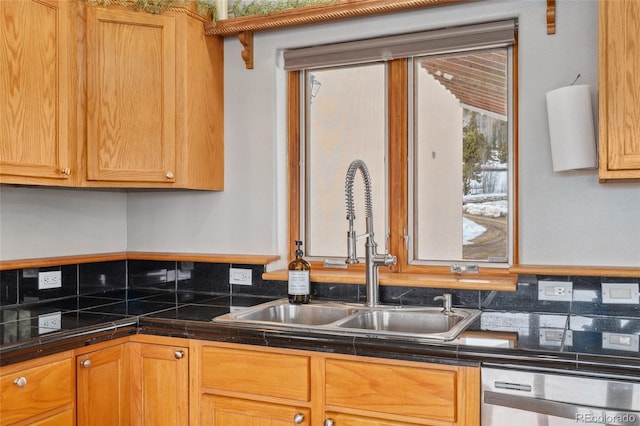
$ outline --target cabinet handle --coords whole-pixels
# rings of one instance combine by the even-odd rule
[[[91,364],[91,360],[89,359],[87,359],[80,362],[81,366],[85,368],[89,368]]]
[[[296,413],[298,414],[295,414],[293,420],[295,425],[296,424],[301,424],[304,422],[305,418],[304,414],[300,413]]]
[[[183,358],[184,356],[184,351],[180,350],[176,351],[174,353],[175,358],[178,359],[178,360]]]
[[[334,426],[334,420],[329,418],[324,421],[324,426]]]
[[[172,179],[174,178],[174,174],[170,171],[166,173],[166,178],[168,179]]]
[[[68,168],[63,168],[61,171],[63,175],[69,176],[70,174],[70,168],[66,167]]]
[[[22,388],[26,386],[27,382],[27,381],[26,377],[22,376],[20,377],[15,379],[14,382],[14,383],[17,387]]]

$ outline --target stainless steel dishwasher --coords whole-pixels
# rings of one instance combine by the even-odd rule
[[[481,425],[486,426],[574,426],[582,424],[593,425],[640,425],[640,377],[612,376],[597,374],[577,373],[561,370],[529,369],[513,366],[495,366],[491,365],[482,367],[482,388]]]

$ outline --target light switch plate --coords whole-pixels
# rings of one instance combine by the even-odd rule
[[[601,283],[602,297],[602,303],[609,304],[639,304],[639,285],[636,283]]]
[[[572,301],[572,281],[538,281],[538,300],[555,301]]]
[[[564,343],[565,346],[573,346],[573,337],[572,330],[567,330],[556,328],[540,328],[539,331],[539,344],[542,346],[549,346],[560,347]]]
[[[622,334],[618,333],[602,332],[602,345],[603,349],[611,349],[624,351],[637,352],[639,351],[640,342],[640,338],[638,335],[630,334]]]

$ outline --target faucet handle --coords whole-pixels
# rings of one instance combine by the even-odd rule
[[[383,266],[388,266],[395,265],[397,262],[397,257],[389,254],[376,254],[373,258],[373,263],[374,265]]]
[[[442,296],[438,296],[434,297],[434,301],[437,301],[442,300],[443,302],[443,312],[447,313],[451,313],[452,311],[452,295],[448,293],[444,293]]]

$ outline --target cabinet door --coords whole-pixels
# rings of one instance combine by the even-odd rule
[[[640,94],[640,74],[637,69],[640,62],[640,3],[636,0],[608,0],[599,2],[600,12],[600,20],[599,115],[600,119],[599,150],[600,160],[599,175],[601,179],[630,178],[640,178],[640,104],[637,99]]]
[[[169,185],[176,181],[176,29],[175,16],[170,14],[156,15],[125,10],[87,7],[87,180],[95,181],[126,182],[145,182],[153,186]]]
[[[49,185],[72,185],[70,175],[77,175],[75,148],[76,105],[78,76],[74,67],[76,56],[74,33],[75,1],[61,1],[1,0],[0,5],[0,105],[0,183],[44,184]]]
[[[202,417],[201,426],[278,426],[303,425],[310,425],[310,409],[297,407],[217,396],[206,395],[202,397],[201,413]]]
[[[171,346],[142,343],[131,343],[130,371],[131,375],[131,425],[164,426],[187,426],[189,422],[188,412],[189,394],[189,362],[188,349],[184,347]]]
[[[111,347],[76,357],[77,393],[77,426],[89,425],[94,426],[102,425],[106,426],[119,425],[128,425],[128,415],[127,406],[129,389],[127,363],[125,354],[126,346],[122,344],[117,346]]]

